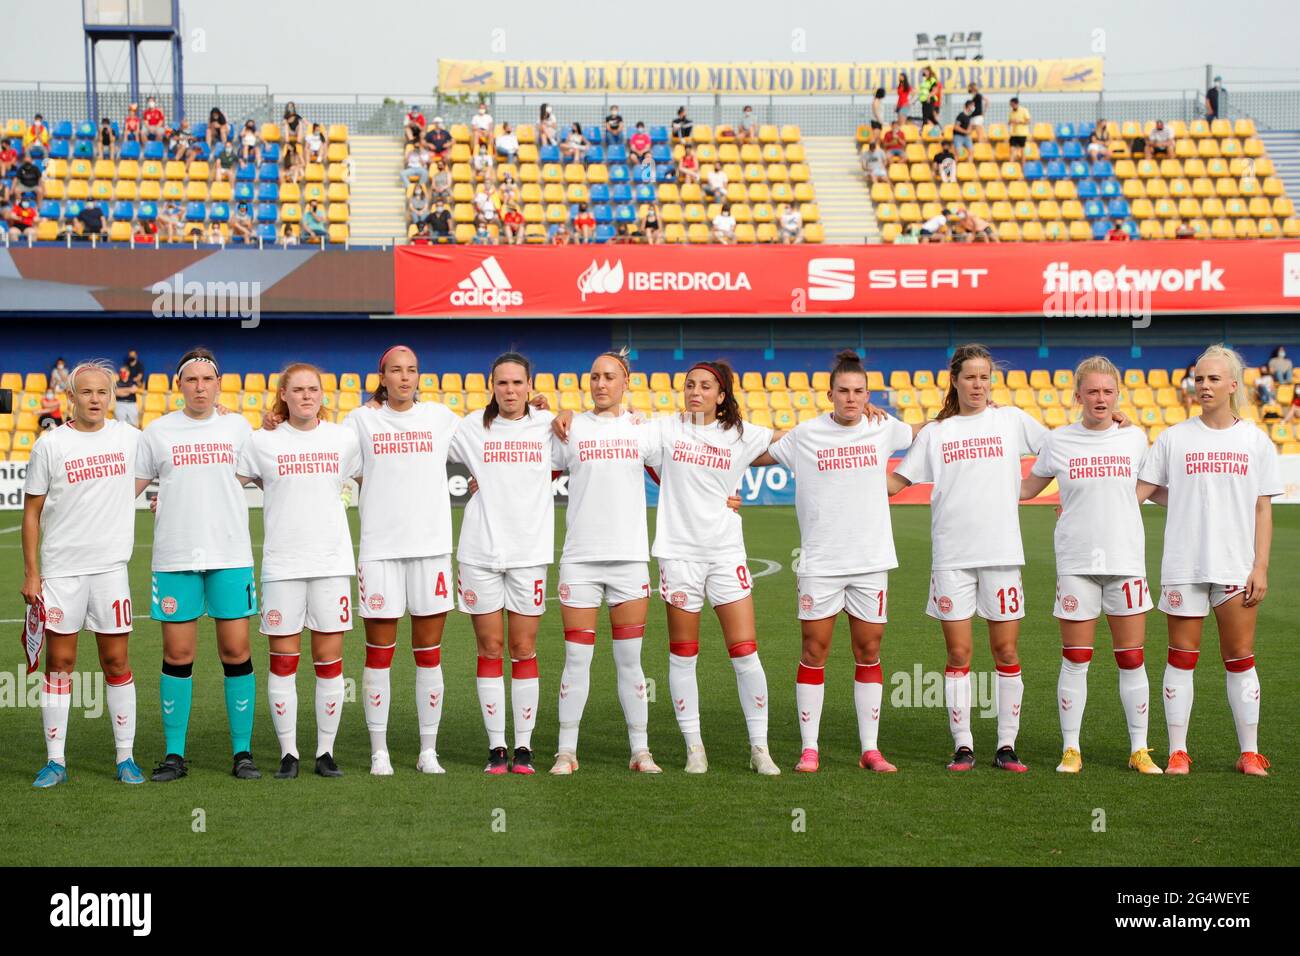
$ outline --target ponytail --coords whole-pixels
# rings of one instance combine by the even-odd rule
[[[698,363],[692,369],[707,369],[718,379],[723,400],[718,406],[717,418],[724,430],[735,427],[742,436],[744,424],[735,393],[735,372],[725,360],[717,359]]]
[[[935,420],[940,421],[958,414],[960,410],[956,381],[965,362],[974,359],[983,359],[989,363],[991,373],[996,366],[989,350],[981,344],[972,343],[957,347],[950,362],[949,371],[949,383],[942,407]]]
[[[492,421],[501,414],[495,394],[494,381],[495,372],[499,366],[511,363],[521,365],[525,370],[526,377],[531,383],[532,375],[532,369],[531,362],[521,354],[513,351],[509,351],[500,355],[493,361],[489,376],[489,384],[492,388],[492,396],[483,412],[483,423],[485,429],[490,429]]]

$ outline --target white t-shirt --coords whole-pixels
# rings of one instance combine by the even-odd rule
[[[159,480],[159,497],[155,520],[152,568],[155,572],[222,569],[253,566],[246,496],[236,476],[238,456],[253,430],[241,415],[211,413],[204,419],[193,419],[178,409],[159,418],[143,430],[136,466],[136,477]]]
[[[80,432],[69,422],[43,434],[35,444],[28,462],[24,490],[27,495],[46,495],[40,518],[40,553],[42,578],[97,574],[128,562],[132,556],[134,542],[136,457],[140,433],[135,427],[108,419],[97,432]]]
[[[443,404],[423,402],[399,413],[385,404],[380,410],[363,406],[350,413],[344,424],[353,430],[360,448],[363,475],[359,501],[361,534],[359,561],[370,561],[446,555],[452,552],[451,505],[447,482],[448,449],[461,419]]]
[[[595,562],[645,562],[649,557],[643,466],[657,467],[661,456],[656,431],[648,423],[633,425],[631,415],[600,416],[590,411],[574,416],[567,443],[552,438],[553,470],[569,470],[566,530],[562,559],[563,563]]]
[[[741,516],[727,507],[726,499],[734,493],[746,469],[771,444],[772,429],[747,423],[742,432],[736,427],[723,429],[717,421],[705,426],[682,421],[679,415],[656,419],[646,427],[654,429],[661,452],[660,476],[661,485],[652,555],[661,559],[707,562],[745,561],[745,552]]]
[[[887,462],[892,452],[912,445],[912,428],[891,416],[876,424],[864,418],[851,428],[836,423],[830,412],[796,426],[769,449],[772,456],[794,473],[801,548],[797,572],[801,576],[826,576],[870,573],[898,567],[888,503]]]
[[[456,557],[461,562],[496,571],[551,564],[554,558],[554,504],[551,481],[552,465],[552,413],[530,408],[522,418],[513,421],[498,417],[485,429],[482,414],[475,412],[462,419],[450,448],[450,459],[465,464],[479,485],[478,490],[466,505]]]
[[[239,456],[238,475],[262,480],[265,535],[261,571],[262,582],[352,575],[356,569],[346,511],[341,495],[345,481],[361,471],[359,444],[354,431],[323,420],[310,430],[304,432],[284,423],[272,430],[255,430]]]
[[[968,569],[993,566],[1021,566],[1024,562],[1019,520],[1020,457],[1037,452],[1048,430],[1017,407],[1000,406],[969,416],[956,415],[923,427],[896,473],[914,483],[934,482],[931,500],[932,530],[932,570]]]
[[[728,214],[719,213],[713,220],[713,226],[719,232],[728,234],[734,231],[736,223],[734,217]]]
[[[475,113],[471,120],[471,126],[476,129],[487,130],[492,128],[494,124],[493,116],[487,112],[482,113]]]
[[[1054,532],[1057,575],[1086,575],[1141,576],[1145,574],[1145,538],[1141,512],[1135,494],[1138,473],[1147,452],[1146,436],[1141,428],[1113,425],[1102,431],[1089,430],[1078,422],[1047,433],[1031,472],[1036,476],[1057,479],[1060,491],[1062,511]]]
[[[1258,497],[1280,495],[1283,490],[1276,449],[1266,433],[1245,419],[1226,429],[1212,429],[1196,416],[1159,434],[1139,473],[1139,480],[1168,487],[1168,507],[1160,584],[1204,583],[1239,585],[1245,584],[1255,560],[1255,509]]]

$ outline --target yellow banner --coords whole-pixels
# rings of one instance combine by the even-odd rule
[[[439,60],[439,89],[444,92],[513,92],[543,94],[594,93],[643,94],[806,95],[871,94],[876,88],[884,86],[892,97],[900,71],[907,73],[914,87],[924,66],[934,67],[947,93],[964,89],[974,81],[983,92],[998,94],[1101,91],[1103,82],[1103,60],[1099,57],[1072,59],[902,61],[869,63],[812,63],[790,62],[708,63],[599,61],[507,61]]]

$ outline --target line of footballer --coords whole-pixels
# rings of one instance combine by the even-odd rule
[[[236,778],[261,777],[251,754],[256,692],[248,619],[259,612],[243,485],[258,484],[265,494],[260,630],[268,639],[267,701],[281,754],[276,778],[298,776],[296,672],[305,629],[315,672],[316,774],[342,775],[333,754],[343,706],[342,641],[353,620],[351,577],[357,577],[366,643],[361,695],[375,776],[394,773],[386,738],[398,620],[410,616],[421,772],[439,774],[437,735],[445,700],[440,656],[445,617],[456,606],[471,617],[477,648],[477,694],[488,741],[487,774],[535,773],[532,737],[541,703],[535,642],[554,550],[552,477],[571,474],[558,588],[566,653],[558,691],[558,745],[551,774],[574,774],[600,607],[606,604],[632,771],[661,773],[648,747],[646,683],[640,660],[650,595],[648,557],[657,558],[668,633],[670,698],[686,747],[686,773],[706,773],[696,673],[702,605],[713,605],[736,676],[754,772],[781,773],[767,746],[768,701],[735,488],[750,465],[782,463],[794,471],[801,540],[797,574],[802,646],[795,689],[802,748],[794,770],[817,772],[824,674],[836,618],[846,612],[855,663],[853,694],[864,770],[896,772],[877,744],[883,685],[880,651],[888,610],[887,571],[897,566],[887,499],[915,481],[932,483],[932,575],[926,613],[940,622],[947,650],[943,700],[954,747],[949,772],[975,768],[970,671],[974,616],[985,618],[996,671],[997,733],[993,767],[1025,773],[1015,749],[1024,692],[1017,643],[1024,606],[1018,503],[1059,483],[1056,602],[1063,649],[1056,693],[1064,746],[1058,771],[1081,771],[1080,735],[1097,620],[1107,616],[1135,772],[1188,774],[1187,733],[1203,620],[1215,613],[1242,773],[1266,777],[1269,763],[1257,750],[1260,692],[1254,661],[1256,617],[1267,588],[1272,496],[1282,492],[1273,444],[1240,413],[1245,394],[1240,356],[1223,346],[1208,347],[1195,366],[1199,415],[1164,431],[1152,445],[1118,413],[1120,374],[1104,356],[1084,360],[1074,376],[1079,421],[1051,432],[1020,409],[990,403],[995,358],[979,344],[955,350],[943,407],[935,422],[910,427],[873,406],[858,353],[840,352],[830,370],[831,411],[785,432],[742,422],[731,369],[722,361],[697,363],[685,376],[682,414],[645,421],[625,408],[630,368],[623,353],[604,353],[591,364],[589,412],[552,414],[532,392],[528,358],[507,352],[492,363],[489,406],[460,419],[439,403],[418,403],[419,362],[414,350],[398,344],[382,353],[376,394],[340,424],[323,420],[320,370],[299,362],[286,367],[262,429],[219,409],[220,371],[213,353],[196,348],[179,360],[176,379],[186,404],[140,431],[112,420],[113,369],[84,362],[71,374],[71,420],[37,442],[29,465],[22,536],[30,635],[44,630],[47,663],[40,708],[48,758],[33,786],[64,783],[71,679],[79,630],[95,631],[112,719],[118,780],[145,782],[132,753],[137,708],[127,649],[132,614],[125,567],[133,545],[135,496],[157,480],[151,611],[164,636],[160,707],[167,752],[150,777],[162,783],[183,778],[198,617],[214,618]],[[1147,746],[1149,692],[1143,654],[1148,592],[1140,503],[1149,500],[1169,508],[1158,604],[1168,621],[1168,658],[1162,690],[1170,753],[1163,771]],[[473,477],[452,580],[448,461],[463,462]],[[355,562],[341,490],[350,477],[360,483],[360,549]],[[643,468],[661,485],[654,544],[649,548]],[[507,751],[505,662],[508,657],[514,748]],[[905,448],[907,457],[890,473],[887,458]],[[1021,457],[1038,456],[1022,479]]]

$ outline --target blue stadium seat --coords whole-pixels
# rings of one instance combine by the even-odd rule
[[[88,140],[77,140],[73,148],[73,157],[77,159],[93,159],[94,153],[93,142]]]
[[[139,143],[133,139],[122,144],[118,158],[125,160],[139,160],[141,153],[141,148]]]
[[[279,171],[277,166],[273,163],[263,162],[258,171],[258,180],[263,183],[278,183],[279,179]]]
[[[621,204],[615,207],[614,216],[615,220],[620,223],[629,222],[635,222],[636,218],[634,207],[630,204]]]
[[[593,212],[593,216],[597,224],[605,223],[609,223],[613,221],[613,215],[609,206],[603,203],[595,205]]]
[[[617,203],[623,203],[632,201],[633,195],[632,188],[626,183],[618,183],[613,187],[612,194],[613,201]],[[649,189],[649,186],[638,186],[638,189],[645,188]]]
[[[64,208],[64,217],[69,220],[77,217],[85,206],[85,202],[80,200],[72,200],[65,203]]]
[[[154,221],[157,217],[157,204],[152,201],[142,201],[139,205],[136,211],[138,219],[142,221]]]
[[[1028,160],[1024,163],[1023,170],[1023,178],[1026,180],[1035,180],[1042,179],[1044,175],[1044,169],[1041,161]]]
[[[256,179],[257,171],[253,164],[249,163],[241,163],[237,166],[236,177],[237,182],[253,183]]]
[[[671,162],[672,155],[670,150],[666,144],[659,143],[651,146],[651,157],[655,163],[659,164]]]
[[[616,165],[609,168],[609,176],[610,182],[615,184],[628,182],[630,178],[628,168],[623,165]]]
[[[582,128],[583,137],[591,144],[595,144],[601,142],[601,129],[596,125],[589,125]]]
[[[206,142],[200,139],[193,142],[193,147],[196,151],[197,159],[204,161],[208,161],[210,157],[210,151]]]
[[[675,168],[671,163],[664,165],[659,165],[656,169],[656,181],[659,183],[671,183],[676,182],[676,173]]]
[[[1110,230],[1109,223],[1104,219],[1098,219],[1092,223],[1092,231],[1093,239],[1101,240],[1105,240]]]
[[[76,126],[76,138],[79,140],[94,140],[96,132],[96,127],[94,123],[87,121],[83,121]]]
[[[61,205],[58,201],[46,199],[41,202],[38,208],[38,213],[41,219],[56,219],[60,218],[62,212]]]
[[[164,144],[160,141],[150,141],[144,144],[143,153],[144,160],[163,160],[165,156]]]
[[[1069,163],[1069,174],[1070,178],[1078,180],[1087,178],[1089,175],[1089,168],[1086,162],[1082,160],[1074,160]]]
[[[1091,136],[1095,129],[1095,124],[1091,122],[1075,123],[1075,135],[1079,140],[1087,141]]]
[[[591,185],[589,192],[592,203],[605,203],[609,201],[610,195],[609,185],[601,183]]]
[[[267,203],[257,205],[255,218],[258,223],[276,223],[278,216],[278,205]]]
[[[592,144],[587,150],[584,155],[584,162],[589,164],[592,163],[601,163],[605,162],[605,153],[603,147],[598,144]]]
[[[1069,140],[1074,138],[1076,134],[1073,125],[1069,123],[1060,123],[1056,125],[1055,134],[1057,139],[1063,141]]]
[[[1105,216],[1105,207],[1103,201],[1095,200],[1089,200],[1084,203],[1084,208],[1085,216],[1089,219],[1097,219]]]
[[[1077,184],[1077,195],[1080,200],[1094,199],[1098,197],[1099,191],[1096,183],[1090,179],[1082,179]]]
[[[34,158],[32,161],[35,166],[43,172],[44,172],[46,166],[47,160],[43,158]]]
[[[1045,141],[1039,144],[1039,152],[1041,160],[1048,161],[1060,158],[1060,149],[1057,143],[1053,141]]]
[[[113,203],[110,209],[110,217],[114,220],[122,220],[129,221],[135,218],[135,213],[134,204],[129,201],[121,201]]]
[[[1129,235],[1130,239],[1137,240],[1141,238],[1139,229],[1136,223],[1132,220],[1125,220],[1122,224],[1123,230]]]
[[[594,236],[596,242],[604,243],[609,241],[616,237],[616,230],[612,225],[606,224],[598,224],[595,229]]]
[[[276,143],[269,143],[262,147],[262,159],[263,163],[269,163],[278,164],[281,158],[280,144]]]
[[[611,164],[627,162],[627,148],[622,144],[613,144],[608,147],[606,155],[606,161]]]
[[[257,189],[257,202],[272,203],[279,201],[279,186],[278,182],[261,182]]]
[[[66,119],[55,124],[53,131],[53,135],[54,139],[70,139],[72,136],[72,123]]]
[[[1122,189],[1117,179],[1103,179],[1100,184],[1100,193],[1102,197],[1108,198],[1122,195]]]
[[[251,202],[254,198],[254,190],[251,182],[237,182],[234,189],[233,194],[235,201]]]
[[[631,177],[633,182],[646,183],[654,182],[655,177],[653,168],[649,166],[639,166],[632,169]]]
[[[216,202],[210,205],[209,216],[209,220],[223,223],[229,221],[230,217],[230,210],[229,205],[225,202]]]
[[[538,156],[540,164],[555,163],[561,162],[561,157],[558,146],[551,144],[547,144],[540,147]]]
[[[58,159],[68,159],[71,154],[71,147],[68,139],[56,139],[51,143],[50,154],[51,158]]]
[[[655,199],[655,192],[653,187],[647,184],[641,184],[636,186],[635,195],[635,202],[642,203],[653,202]]]
[[[275,225],[270,223],[264,223],[256,225],[256,237],[267,243],[275,243],[277,238]]]
[[[1111,199],[1108,205],[1108,215],[1112,218],[1127,218],[1130,214],[1128,201],[1121,196]]]
[[[669,140],[669,132],[667,126],[652,126],[649,131],[652,144],[666,144]]]
[[[1113,167],[1111,161],[1107,159],[1102,159],[1092,164],[1090,174],[1097,179],[1102,179],[1114,176]]]
[[[1045,171],[1045,176],[1050,179],[1059,179],[1066,178],[1067,174],[1067,169],[1065,163],[1058,159],[1053,159],[1046,164]]]
[[[188,222],[201,222],[205,220],[207,216],[206,204],[199,201],[192,201],[185,204],[185,220]]]
[[[1076,160],[1084,158],[1084,150],[1080,142],[1076,139],[1071,139],[1065,142],[1062,153],[1063,157],[1068,160]]]

